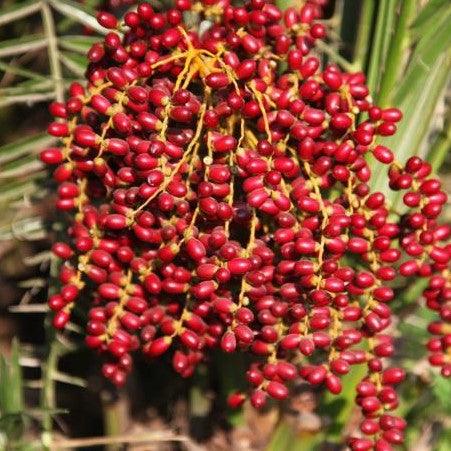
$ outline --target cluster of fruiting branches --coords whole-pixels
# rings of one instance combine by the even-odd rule
[[[310,53],[317,40],[325,39],[326,30],[320,20],[325,1],[310,1],[282,11],[269,1],[253,0],[237,7],[229,2],[176,0],[173,8],[157,13],[147,2],[125,15],[122,24],[111,13],[98,13],[99,23],[112,31],[90,49],[86,85],[72,84],[66,103],[52,103],[50,112],[58,119],[49,126],[49,133],[62,141],[60,146],[42,151],[41,160],[56,167],[52,175],[59,185],[56,206],[71,219],[66,241],[54,244],[54,252],[64,260],[60,273],[61,290],[49,299],[56,329],[64,329],[76,307],[87,308],[84,299],[89,298],[86,344],[104,356],[103,374],[117,386],[123,385],[132,367],[132,354],[138,351],[152,359],[171,352],[174,370],[186,378],[214,347],[227,352],[246,352],[253,362],[246,373],[252,406],[263,407],[268,397],[286,399],[291,381],[301,378],[313,385],[324,384],[334,395],[341,392],[341,379],[354,365],[365,364],[369,371],[358,385],[356,401],[364,414],[360,429],[364,437],[349,438],[350,448],[387,450],[403,441],[404,421],[392,413],[399,403],[393,387],[404,379],[404,371],[386,363],[394,351],[390,302],[396,297],[390,283],[399,276],[429,278],[424,294],[429,308],[437,312],[440,319],[431,325],[430,361],[449,377],[450,309],[449,244],[450,227],[436,221],[447,199],[438,179],[432,177],[430,165],[417,157],[397,162],[393,151],[377,143],[377,136],[392,136],[402,115],[398,109],[374,106],[362,73],[348,73],[331,64],[323,68],[319,59]],[[370,191],[371,169],[366,159],[370,155],[387,168],[387,189],[402,191],[407,214],[393,213],[384,193]],[[236,392],[229,397],[231,406],[239,406],[247,396]],[[199,27],[189,27],[183,20],[186,12],[198,18]]]

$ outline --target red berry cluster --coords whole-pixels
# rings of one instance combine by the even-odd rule
[[[61,146],[42,151],[41,160],[56,167],[52,175],[59,185],[56,206],[71,218],[66,242],[54,244],[54,251],[64,262],[60,271],[61,290],[49,299],[56,329],[64,328],[80,298],[90,297],[86,344],[107,357],[102,371],[115,385],[122,386],[132,366],[131,353],[138,350],[152,359],[170,351],[175,372],[187,378],[212,347],[228,352],[247,352],[254,359],[246,375],[251,386],[250,401],[256,408],[264,405],[268,397],[286,399],[291,381],[301,378],[313,385],[323,385],[334,394],[341,393],[341,378],[355,364],[366,364],[369,372],[357,387],[357,402],[364,416],[360,430],[365,438],[350,438],[349,445],[356,450],[387,450],[403,441],[404,420],[389,414],[399,403],[393,387],[404,379],[404,372],[385,363],[394,351],[389,304],[395,296],[390,284],[398,275],[430,278],[425,294],[428,306],[442,318],[429,329],[438,336],[429,342],[432,364],[441,366],[443,375],[450,375],[450,281],[448,269],[451,247],[439,243],[449,238],[451,227],[439,225],[436,220],[446,199],[438,180],[430,177],[430,165],[414,156],[403,165],[395,160],[392,151],[376,142],[377,137],[393,135],[402,115],[396,108],[381,109],[373,104],[362,73],[345,73],[333,64],[322,69],[320,60],[310,54],[316,40],[325,38],[325,26],[319,22],[323,1],[316,0],[282,11],[269,1],[253,0],[236,7],[227,0],[176,0],[174,8],[158,13],[145,1],[120,22],[111,13],[98,13],[99,23],[111,31],[88,52],[87,86],[72,84],[67,103],[53,103],[50,111],[58,119],[49,126],[49,134],[61,138]],[[401,217],[393,215],[384,193],[370,191],[371,172],[368,157],[388,166],[388,184],[392,190],[407,190],[403,199],[409,211]],[[241,405],[246,395],[237,392],[228,399],[232,406]],[[183,20],[188,10],[200,25],[190,28]]]

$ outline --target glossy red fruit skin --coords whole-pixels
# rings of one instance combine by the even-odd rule
[[[56,313],[54,317],[53,316],[52,324],[55,329],[63,329],[67,324],[69,322],[70,316],[69,312],[68,312],[64,310],[61,310]]]
[[[63,158],[63,154],[59,148],[48,148],[50,149],[43,150],[40,154],[40,158],[43,163],[50,165],[60,164],[64,161]]]
[[[194,238],[189,238],[186,242],[186,250],[188,254],[193,260],[198,261],[204,257],[205,257],[206,253],[205,247],[204,246],[198,239]]]
[[[49,125],[47,130],[49,134],[55,137],[62,137],[67,136],[69,132],[69,128],[67,123],[63,122],[54,122]]]
[[[449,347],[450,289],[445,272],[450,260],[449,229],[438,222],[447,199],[439,180],[431,175],[431,166],[417,157],[397,162],[397,150],[379,144],[379,136],[392,136],[403,114],[397,109],[375,106],[362,73],[349,73],[332,64],[322,67],[320,59],[310,53],[315,41],[325,39],[325,23],[319,22],[325,2],[316,0],[282,11],[273,3],[255,0],[240,6],[211,2],[193,4],[188,0],[177,0],[172,6],[156,12],[147,1],[128,11],[121,22],[110,12],[98,12],[98,23],[112,31],[88,50],[87,86],[75,82],[70,88],[68,102],[54,102],[49,110],[56,119],[47,129],[60,143],[40,153],[41,162],[54,167],[53,178],[58,184],[56,206],[69,218],[62,242],[54,244],[54,253],[64,261],[59,276],[61,291],[49,299],[56,329],[64,329],[74,308],[89,306],[86,344],[108,359],[101,371],[114,385],[123,386],[132,368],[132,355],[140,352],[153,359],[170,353],[174,370],[183,378],[192,375],[200,361],[208,361],[210,350],[219,349],[226,353],[245,352],[251,364],[245,376],[251,387],[250,404],[261,409],[269,397],[283,401],[300,378],[337,396],[342,390],[341,378],[356,364],[368,367],[356,390],[356,403],[364,415],[359,430],[369,438],[350,438],[351,449],[387,449],[402,442],[405,423],[388,413],[399,405],[394,387],[406,377],[401,369],[387,367],[387,360],[397,352],[391,334],[394,321],[391,305],[403,278],[426,277],[425,304],[438,316],[428,329],[435,337],[428,342],[429,362],[447,377],[451,372],[446,356]],[[194,9],[214,24],[204,31],[184,23],[185,12]],[[398,192],[407,209],[402,218],[393,213],[388,189]],[[387,186],[377,191],[372,188],[373,167],[386,172]],[[240,407],[246,398],[240,392],[229,396],[230,407]],[[299,352],[308,359],[299,364]]]
[[[236,341],[236,337],[234,333],[232,332],[226,332],[223,336],[221,340],[221,349],[226,352],[230,353],[235,351],[237,345]]]
[[[405,371],[399,368],[391,368],[383,372],[382,377],[382,383],[390,385],[397,384],[404,380],[405,376]]]
[[[233,409],[240,407],[244,402],[246,398],[245,395],[239,392],[235,392],[235,393],[230,394],[227,400],[228,405]]]
[[[161,337],[151,342],[150,344],[146,345],[143,351],[147,356],[152,357],[158,357],[166,352],[171,344],[171,339],[168,337]]]
[[[52,246],[52,250],[54,254],[64,260],[68,259],[73,255],[73,251],[70,247],[70,246],[65,243],[59,242],[60,243],[56,243]]]
[[[331,393],[335,395],[339,394],[342,390],[342,385],[340,379],[335,375],[330,375],[326,376],[325,380],[325,384],[327,388]]]
[[[108,229],[115,230],[119,230],[125,228],[127,224],[127,221],[125,216],[117,214],[111,214],[105,218],[105,224]]]
[[[289,394],[287,387],[281,383],[276,381],[270,381],[267,387],[266,388],[268,394],[275,399],[280,400],[286,399],[288,396],[288,392]]]
[[[260,390],[256,390],[251,394],[250,401],[253,407],[257,408],[258,409],[263,407],[266,403],[266,394],[264,391]]]
[[[115,16],[113,14],[105,12],[99,12],[96,17],[99,24],[109,29],[113,29],[117,27],[117,20]]]

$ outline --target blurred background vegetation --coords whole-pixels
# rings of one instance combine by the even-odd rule
[[[166,362],[151,365],[140,361],[126,389],[118,391],[107,385],[99,375],[99,362],[83,348],[82,329],[75,323],[62,335],[55,336],[47,324],[46,300],[55,270],[48,245],[65,223],[53,213],[51,193],[52,183],[35,155],[54,140],[44,132],[50,119],[47,109],[49,102],[62,99],[70,81],[82,79],[86,65],[86,51],[104,30],[94,19],[96,8],[107,6],[122,15],[132,2],[89,0],[78,2],[67,0],[2,0],[0,6],[0,224],[0,449],[101,449],[166,450],[177,449],[202,450],[253,449],[284,450],[343,449],[343,437],[353,429],[358,418],[353,406],[354,386],[360,375],[358,369],[346,376],[343,394],[337,398],[301,385],[289,402],[258,413],[245,407],[242,413],[231,413],[225,407],[226,393],[242,384],[242,362],[236,357],[216,355],[187,382],[177,377]],[[348,70],[365,71],[373,96],[384,106],[393,105],[403,109],[404,118],[396,135],[386,140],[401,162],[416,153],[429,160],[449,190],[451,183],[450,165],[451,113],[449,102],[449,78],[451,62],[451,3],[447,0],[330,0],[324,20],[330,28],[329,39],[318,47],[318,54]],[[399,410],[410,423],[405,450],[451,450],[451,383],[435,375],[427,364],[423,344],[427,338],[426,326],[430,318],[420,301],[421,282],[411,280],[398,288],[395,302],[397,339],[396,360],[409,370],[408,380],[401,386],[402,400]],[[386,175],[375,170],[373,188],[386,192]],[[279,6],[296,5],[296,0],[278,0]],[[165,3],[155,0],[154,8],[162,8]]]

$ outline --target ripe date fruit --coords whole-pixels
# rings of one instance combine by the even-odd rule
[[[87,83],[71,85],[67,102],[53,103],[49,111],[55,118],[47,131],[61,142],[39,154],[58,184],[56,208],[63,211],[68,222],[64,242],[54,243],[53,252],[62,260],[59,292],[48,299],[55,329],[63,329],[71,319],[75,305],[88,306],[85,343],[104,357],[103,375],[119,387],[125,383],[136,351],[153,360],[171,351],[173,369],[184,378],[190,376],[213,347],[228,353],[247,352],[251,362],[246,377],[252,387],[249,395],[236,392],[229,397],[230,406],[239,407],[247,397],[256,409],[264,406],[269,397],[280,401],[289,397],[289,381],[300,379],[338,395],[342,390],[341,378],[355,365],[366,365],[367,373],[357,387],[356,401],[364,417],[359,430],[367,437],[349,439],[351,449],[386,449],[403,441],[404,420],[389,414],[398,404],[395,388],[406,376],[401,368],[390,368],[386,361],[396,350],[389,332],[393,314],[390,305],[396,294],[390,283],[400,277],[425,277],[429,282],[423,294],[428,308],[437,313],[437,320],[430,324],[430,363],[450,377],[450,281],[446,271],[449,264],[451,226],[440,224],[439,217],[447,197],[428,163],[415,156],[404,162],[396,161],[396,150],[375,143],[376,137],[392,135],[403,114],[396,108],[383,109],[372,103],[363,73],[348,73],[331,64],[325,67],[309,52],[327,31],[320,19],[324,1],[309,0],[284,12],[271,2],[252,0],[239,6],[223,2],[177,0],[171,10],[156,12],[147,1],[125,14],[120,36],[115,15],[99,11],[98,22],[111,31],[88,51]],[[372,192],[372,163],[386,167],[389,189],[401,192],[407,211],[402,217],[392,213],[387,192]],[[183,12],[193,9],[212,24],[207,30],[185,25]]]

